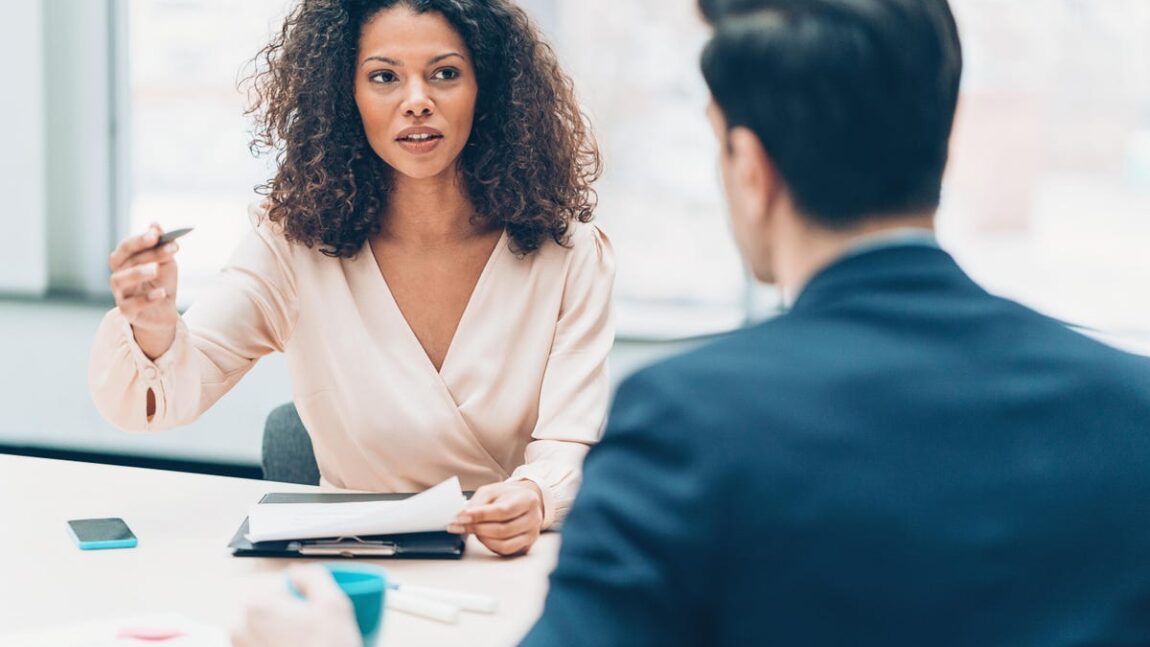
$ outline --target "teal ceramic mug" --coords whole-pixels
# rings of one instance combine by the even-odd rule
[[[322,565],[328,570],[339,587],[350,599],[354,608],[355,618],[365,647],[374,647],[381,631],[387,585],[387,572],[379,567],[362,564],[329,563]],[[296,596],[300,595],[289,582],[289,587]]]

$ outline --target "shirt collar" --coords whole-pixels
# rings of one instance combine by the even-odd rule
[[[828,265],[829,266],[847,259],[853,257],[876,251],[900,247],[922,247],[939,248],[936,236],[933,230],[927,228],[911,227],[901,227],[879,231],[858,237],[852,243],[843,253]],[[783,291],[783,297],[784,307],[789,310],[805,288],[806,283],[792,294]]]

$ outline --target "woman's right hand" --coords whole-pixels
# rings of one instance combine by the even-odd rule
[[[111,272],[110,286],[118,309],[131,325],[136,342],[147,356],[153,360],[164,354],[171,346],[175,338],[179,316],[176,306],[177,268],[174,256],[179,249],[175,241],[160,248],[155,247],[163,230],[153,223],[144,234],[127,238],[120,243],[110,256],[109,261]]]

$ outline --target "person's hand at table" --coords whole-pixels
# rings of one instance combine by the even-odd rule
[[[328,571],[317,566],[295,568],[288,574],[293,584],[305,599],[297,598],[281,585],[253,602],[245,611],[241,624],[231,635],[233,647],[362,647],[362,640],[357,626],[351,601],[338,586]]]
[[[544,517],[542,490],[534,482],[525,479],[487,485],[478,489],[447,531],[460,534],[471,533],[490,550],[502,556],[525,554],[540,536]]]

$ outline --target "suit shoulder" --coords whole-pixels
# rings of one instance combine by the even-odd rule
[[[1028,321],[1034,331],[1041,334],[1030,335],[1030,342],[1035,343],[1056,344],[1085,364],[1095,364],[1109,373],[1121,374],[1126,372],[1144,379],[1150,378],[1150,357],[1135,354],[1122,349],[1104,340],[1104,335],[1081,329],[1067,322],[1036,311],[1024,305],[1003,297],[993,297],[1014,311],[1015,315]]]
[[[720,335],[690,350],[673,356],[651,365],[642,371],[660,379],[694,381],[704,379],[721,379],[725,374],[735,378],[744,371],[748,362],[754,362],[756,372],[770,371],[786,364],[775,361],[768,362],[754,361],[764,357],[785,358],[794,354],[802,331],[801,326],[797,326],[793,315],[782,315],[752,326]]]
[[[752,327],[725,334],[696,348],[656,362],[637,371],[621,382],[618,399],[642,398],[671,411],[682,421],[713,426],[716,418],[739,415],[739,403],[749,397],[763,397],[746,393],[752,384],[785,379],[788,367],[795,364],[787,359],[796,353],[795,346],[789,343],[791,325],[778,319]]]

